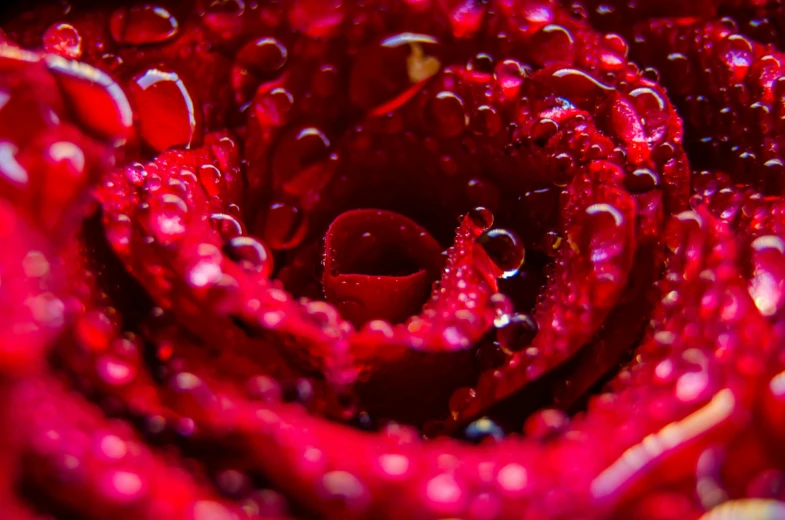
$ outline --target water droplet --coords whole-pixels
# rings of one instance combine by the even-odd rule
[[[533,125],[531,132],[531,140],[538,146],[543,147],[547,144],[548,140],[558,132],[559,126],[557,122],[548,118],[543,118]]]
[[[290,249],[300,244],[305,236],[308,227],[307,218],[303,210],[291,204],[283,202],[273,202],[263,216],[262,236],[266,244],[275,250]]]
[[[291,402],[295,402],[306,405],[311,402],[314,396],[313,386],[309,380],[304,378],[299,378],[293,381],[287,381],[282,386],[283,396],[286,401]]]
[[[135,5],[130,7],[123,7],[115,10],[112,14],[109,21],[109,30],[112,37],[118,44],[133,45],[138,45],[160,43],[173,38],[178,32],[178,23],[174,16],[163,7],[151,5]]]
[[[223,183],[222,174],[218,168],[209,164],[200,166],[199,171],[199,178],[200,182],[208,196],[213,197],[220,195]]]
[[[477,396],[476,392],[473,388],[467,387],[462,387],[455,390],[449,400],[448,406],[453,418],[458,418],[462,413],[465,410],[476,400]]]
[[[76,28],[69,24],[65,23],[56,23],[47,28],[43,36],[43,45],[45,50],[59,55],[64,58],[75,59],[81,58],[82,54],[82,38]]]
[[[493,213],[485,207],[476,207],[469,211],[468,216],[472,224],[480,230],[486,230],[492,226],[494,221]]]
[[[649,142],[653,144],[659,143],[665,136],[668,129],[668,120],[669,116],[666,99],[660,92],[649,87],[642,87],[633,90],[628,94],[646,130],[646,134]]]
[[[489,230],[484,233],[477,239],[477,243],[485,250],[491,260],[501,272],[501,278],[509,278],[517,274],[524,262],[525,258],[525,249],[521,240],[514,232],[510,230],[497,228]]]
[[[320,66],[319,69],[314,72],[311,83],[311,93],[316,96],[324,99],[329,98],[335,93],[339,80],[339,70],[333,65],[328,63]]]
[[[253,237],[247,236],[238,236],[228,240],[224,246],[224,250],[229,258],[236,262],[247,271],[261,274],[265,278],[271,274],[273,267],[273,261],[272,252],[262,243]]]
[[[679,53],[672,53],[667,56],[667,61],[663,70],[664,76],[668,79],[669,89],[675,94],[679,94],[683,95],[692,89],[695,81],[695,73],[691,62],[689,58],[683,54]]]
[[[446,91],[442,91],[430,99],[426,107],[425,120],[435,134],[441,137],[453,137],[458,135],[466,128],[468,121],[468,117],[465,111],[463,100],[452,92]]]
[[[333,153],[331,143],[327,136],[317,127],[305,127],[293,130],[283,136],[279,142],[272,158],[272,171],[274,188],[296,197],[302,197],[308,194],[317,192],[323,188],[332,177],[336,169],[338,161],[337,155]]]
[[[621,36],[617,34],[613,33],[606,33],[603,38],[603,44],[611,50],[620,56],[626,58],[629,50],[626,40]]]
[[[690,238],[698,233],[705,225],[704,219],[695,211],[684,211],[671,219],[666,227],[663,237],[666,245],[673,254],[679,254]]]
[[[133,128],[133,112],[123,90],[112,78],[103,72],[84,63],[65,59],[59,56],[47,55],[45,59],[48,68],[56,78],[64,96],[78,121],[92,131],[99,135],[121,141],[130,136]]]
[[[530,44],[530,51],[532,58],[538,65],[543,66],[556,63],[570,63],[573,61],[574,45],[574,40],[572,34],[565,28],[559,25],[550,24],[543,27],[532,37]]]
[[[244,227],[241,222],[231,215],[224,213],[214,213],[210,215],[210,221],[214,229],[216,229],[224,240],[227,240],[240,235],[244,234]]]
[[[328,500],[339,500],[343,502],[346,507],[354,511],[361,511],[368,506],[370,499],[368,490],[364,484],[354,475],[345,471],[330,471],[323,476],[322,480],[323,492]]]
[[[505,320],[497,330],[497,336],[500,348],[507,354],[511,354],[519,352],[530,345],[538,331],[538,324],[530,314],[522,313],[517,313]]]
[[[495,108],[487,105],[483,105],[478,107],[471,120],[471,126],[474,133],[480,135],[491,137],[497,135],[501,129],[502,124],[502,120]]]
[[[116,386],[121,386],[129,383],[137,376],[137,367],[115,356],[106,355],[100,357],[96,362],[96,372],[103,382],[109,385]]]
[[[150,203],[145,221],[146,228],[156,241],[163,245],[168,245],[180,238],[186,232],[186,216],[189,209],[183,199],[176,195],[171,193],[165,193],[158,197],[154,198]]]
[[[517,95],[523,82],[523,80],[526,75],[526,71],[519,61],[511,59],[507,59],[498,64],[495,71],[495,76],[505,98],[508,100],[514,99]]]
[[[189,146],[195,141],[197,124],[197,112],[190,94],[177,73],[163,71],[156,69],[149,69],[135,77],[128,87],[138,121],[141,138],[152,148],[157,151],[162,151],[175,146]]]
[[[247,43],[237,52],[231,74],[232,85],[238,100],[243,101],[249,99],[258,85],[271,80],[278,76],[286,63],[288,58],[288,50],[280,41],[272,37],[263,37]]]
[[[464,434],[467,440],[474,443],[479,443],[487,439],[501,440],[505,437],[505,433],[503,429],[489,418],[483,417],[469,424],[466,428]]]
[[[467,63],[467,70],[474,73],[479,80],[481,78],[487,81],[494,72],[494,65],[495,65],[493,57],[485,53],[478,53],[469,59]]]
[[[258,122],[263,126],[274,127],[282,126],[287,123],[288,115],[294,104],[294,99],[290,92],[282,88],[276,88],[269,91],[258,92],[253,103],[253,109]]]
[[[475,358],[477,369],[481,372],[496,369],[503,365],[507,358],[507,354],[502,350],[497,341],[486,341],[479,345],[475,353]]]
[[[626,174],[623,181],[626,190],[633,194],[640,194],[648,192],[659,187],[661,183],[660,176],[654,171],[648,168],[640,168]]]

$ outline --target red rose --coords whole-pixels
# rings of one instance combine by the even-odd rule
[[[0,459],[0,511],[11,517],[238,519],[248,517],[539,519],[610,518],[779,518],[785,516],[785,465],[777,446],[785,434],[785,207],[783,203],[783,59],[779,33],[785,7],[762,1],[560,2],[553,0],[229,0],[154,4],[76,5],[48,2],[7,15],[0,26]]]

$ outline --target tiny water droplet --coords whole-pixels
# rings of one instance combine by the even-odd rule
[[[483,417],[469,424],[464,433],[467,440],[471,442],[478,443],[490,438],[498,441],[504,438],[505,434],[503,429],[493,421],[487,417]]]

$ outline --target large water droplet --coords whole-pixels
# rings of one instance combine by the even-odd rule
[[[497,228],[489,230],[484,233],[477,239],[477,243],[483,248],[497,268],[501,271],[501,278],[509,278],[517,274],[524,262],[525,258],[525,249],[521,240],[514,232],[510,230]]]
[[[52,54],[45,57],[47,67],[54,75],[76,118],[90,130],[102,136],[122,140],[129,136],[133,127],[133,111],[122,89],[105,73],[84,63],[68,60]]]
[[[727,68],[730,81],[735,83],[743,80],[747,74],[752,64],[754,58],[754,54],[752,44],[747,38],[741,35],[735,34],[725,39],[720,45],[718,49],[718,55]]]
[[[221,236],[225,240],[244,234],[244,227],[241,222],[237,220],[234,216],[224,213],[214,213],[210,215],[210,222],[213,227]]]
[[[237,98],[241,102],[250,98],[258,85],[271,80],[278,76],[286,63],[288,58],[288,50],[281,41],[271,37],[264,37],[247,43],[237,52],[232,70],[231,81]]]
[[[79,59],[82,55],[82,38],[76,28],[69,24],[63,23],[56,23],[47,28],[43,36],[43,43],[45,51],[54,53],[69,59]]]
[[[493,213],[485,207],[476,207],[469,211],[468,216],[471,222],[478,230],[485,231],[493,225],[494,219]]]
[[[471,119],[471,127],[474,133],[478,135],[491,137],[497,135],[501,129],[502,124],[502,120],[496,109],[488,105],[483,105],[478,107]]]
[[[555,95],[565,98],[577,106],[586,107],[590,107],[599,96],[612,92],[613,88],[601,82],[592,76],[582,70],[570,68],[564,68],[553,72],[551,82]]]
[[[197,114],[194,103],[187,89],[177,73],[163,71],[156,69],[149,69],[139,75],[129,84],[129,92],[136,111],[141,138],[152,148],[157,151],[162,151],[175,146],[190,146],[195,139],[197,124],[196,118]]]
[[[532,58],[538,65],[543,66],[556,63],[571,63],[573,60],[573,48],[574,40],[572,34],[565,28],[559,25],[550,24],[543,27],[533,36],[530,45],[530,51]]]

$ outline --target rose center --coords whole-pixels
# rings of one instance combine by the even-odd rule
[[[370,320],[379,319],[395,324],[417,313],[428,296],[431,285],[439,276],[443,262],[442,248],[428,231],[410,219],[395,212],[371,209],[347,211],[333,221],[325,235],[324,272],[322,282],[326,299],[338,308],[342,316],[359,327]]]

